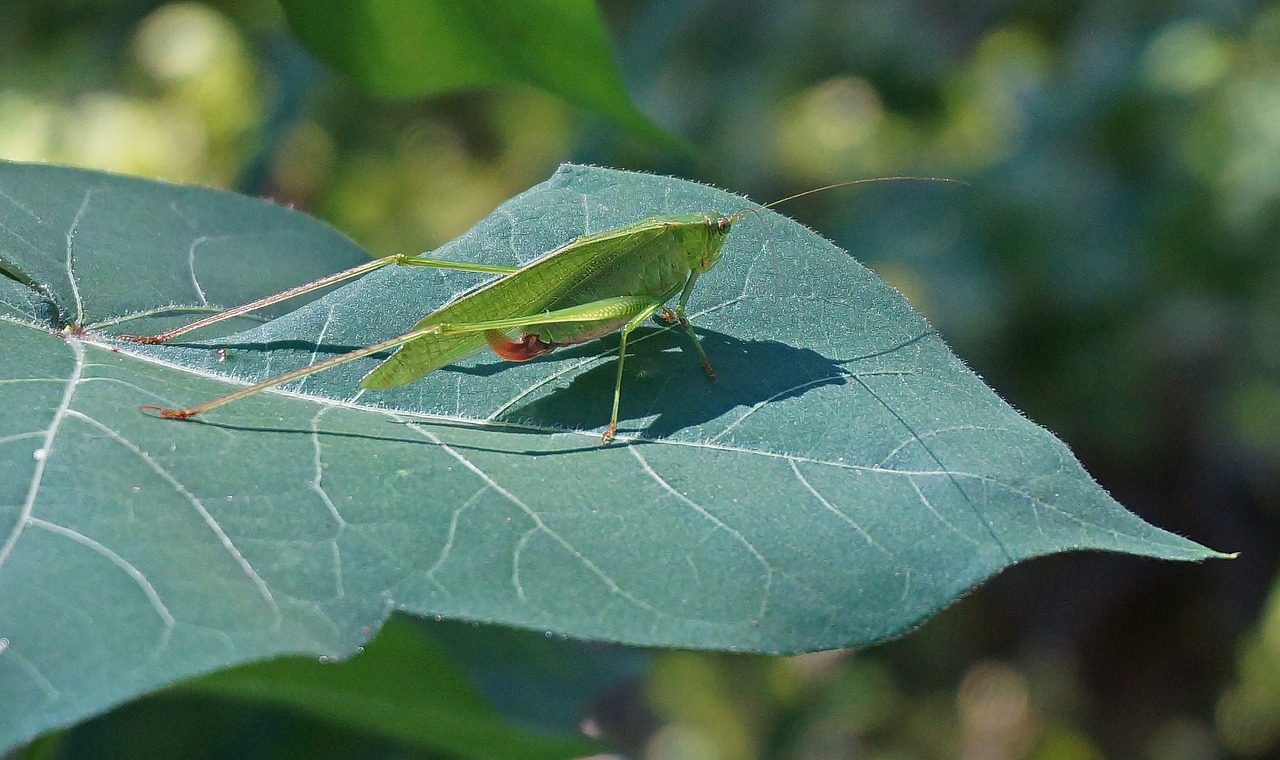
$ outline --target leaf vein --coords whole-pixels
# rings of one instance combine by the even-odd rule
[[[67,412],[98,428],[144,463],[151,470],[163,480],[193,508],[214,535],[219,543],[246,576],[270,608],[274,619],[271,629],[276,630],[283,625],[283,614],[273,594],[263,578],[253,567],[200,499],[192,493],[171,473],[145,451],[116,431],[94,418],[74,410]]]
[[[84,324],[84,307],[75,270],[75,235],[87,209],[93,193],[93,188],[88,188],[66,234],[65,267],[75,307],[75,325],[79,326]]]
[[[757,617],[763,618],[767,612],[773,583],[774,569],[754,545],[740,532],[724,522],[687,496],[681,493],[656,471],[634,445],[626,448],[640,464],[643,471],[668,493],[743,545],[764,570],[764,585]]]
[[[172,633],[176,625],[176,620],[162,599],[158,591],[141,570],[122,556],[98,541],[74,529],[32,516],[30,525],[67,538],[99,554],[121,570],[139,587],[163,624],[163,630],[152,656],[157,656],[167,648]]]
[[[502,496],[526,514],[534,523],[536,527],[567,551],[605,584],[608,589],[641,608],[656,615],[662,614],[659,610],[624,589],[595,563],[555,530],[548,526],[539,514],[516,496],[499,484],[481,468],[430,431],[410,422],[409,427],[430,440],[478,477],[497,493]],[[517,590],[523,602],[522,588]],[[516,570],[513,566],[513,579]]]
[[[341,556],[340,541],[348,526],[348,523],[336,506],[323,484],[323,448],[320,436],[319,424],[322,418],[334,407],[324,406],[312,417],[310,426],[313,449],[313,460],[314,476],[310,485],[326,507],[332,518],[336,523],[336,528],[328,540],[331,548],[334,582],[334,598],[341,599],[345,597],[344,577]]]
[[[69,412],[72,399],[84,369],[85,361],[84,347],[79,340],[70,339],[65,342],[70,347],[74,359],[72,372],[65,382],[63,394],[51,418],[49,426],[44,432],[41,448],[45,454],[36,459],[36,465],[25,497],[11,531],[0,548],[0,569],[4,565],[32,517],[34,508],[48,463],[52,457],[54,441],[63,421]]]
[[[822,506],[845,522],[865,539],[867,543],[881,552],[891,559],[894,557],[893,553],[883,547],[859,524],[823,496],[808,480],[800,471],[795,460],[790,460],[789,464],[796,478]]]
[[[190,278],[196,295],[201,306],[207,306],[208,302],[204,290],[199,282],[198,276],[196,270],[197,249],[210,239],[206,236],[202,235],[195,238],[191,243],[188,249],[187,261]]]

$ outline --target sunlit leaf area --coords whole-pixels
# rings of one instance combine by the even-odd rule
[[[571,212],[608,227],[688,198],[723,198],[710,189],[560,165],[589,165],[686,178],[764,203],[835,182],[903,176],[957,180],[873,182],[805,196],[775,208],[842,248],[899,292],[919,317],[830,246],[781,220],[741,224],[752,254],[705,275],[708,289],[739,288],[698,325],[722,375],[652,413],[654,445],[598,449],[598,431],[576,457],[499,459],[495,449],[581,449],[572,434],[491,433],[482,401],[560,377],[592,352],[564,353],[508,371],[486,354],[453,393],[454,376],[432,375],[420,397],[467,411],[436,427],[264,393],[207,425],[160,422],[133,412],[162,392],[191,403],[209,397],[205,377],[161,376],[175,364],[252,377],[256,353],[116,354],[104,341],[86,366],[140,366],[124,393],[94,397],[113,425],[88,428],[76,465],[58,469],[61,517],[30,510],[35,488],[0,468],[0,515],[19,514],[30,535],[0,534],[0,752],[5,758],[154,757],[515,758],[1037,760],[1266,758],[1280,754],[1280,37],[1280,9],[1262,2],[1209,3],[633,0],[506,2],[371,2],[8,0],[0,5],[0,161],[60,165],[230,191],[272,203],[140,183],[107,224],[64,230],[37,205],[65,190],[77,225],[91,202],[74,174],[3,173],[0,240],[47,238],[60,266],[74,240],[132,258],[74,297],[77,306],[193,303],[180,289],[202,280],[168,276],[158,255],[171,240],[196,248],[221,227],[283,225],[290,235],[248,237],[226,293],[271,292],[372,256],[450,249],[474,260],[539,246],[501,226],[545,218],[549,236]],[[662,421],[780,370],[800,371],[811,346],[860,346],[926,320],[946,373],[999,393],[1001,418],[1059,457],[1064,481],[1175,535],[1239,558],[1177,563],[1111,552],[1197,558],[1125,542],[1160,538],[1119,508],[1104,531],[1067,533],[981,566],[902,514],[883,517],[895,554],[951,555],[919,588],[946,589],[925,605],[863,609],[861,578],[894,578],[873,564],[821,564],[840,536],[796,517],[794,494],[767,513],[770,470],[667,452],[753,431],[710,415],[658,435]],[[652,619],[608,607],[597,576],[553,586],[536,617],[520,611],[535,583],[482,563],[484,542],[538,552],[538,536],[487,503],[558,491],[578,510],[545,535],[593,537],[592,509],[622,491],[645,510],[655,481],[679,501],[757,506],[749,526],[815,560],[830,620],[894,619],[893,640],[858,649],[828,647],[885,638],[813,620],[815,584],[789,586],[765,615],[740,615],[741,630],[673,626],[667,609],[734,611],[752,585],[731,545],[653,514],[610,527],[643,528],[595,555],[625,566],[626,591],[664,587]],[[94,664],[149,651],[121,628],[73,641],[97,587],[76,586],[84,604],[57,606],[60,665],[100,691],[77,703],[11,632],[76,569],[5,561],[38,540],[69,539],[95,551],[104,578],[133,564],[121,554],[135,523],[166,527],[174,543],[144,546],[193,603],[184,633],[194,679],[147,694],[130,684],[169,684],[145,656],[118,678]],[[34,341],[70,345],[27,319],[56,290],[26,275],[41,251],[0,248],[0,336],[0,377],[0,421],[31,410],[28,379],[57,374]],[[346,546],[337,597],[367,595],[347,620],[370,620],[357,653],[252,662],[251,651],[352,653],[347,635],[317,635],[338,607],[308,606],[306,529],[323,543],[328,515],[353,514],[335,494],[385,492],[360,552]],[[598,428],[613,378],[607,361],[500,421],[528,425],[544,414]],[[856,391],[938,380],[885,364],[822,407],[824,388],[804,393],[787,424],[817,426],[866,400]],[[334,295],[361,330],[426,312],[370,279]],[[204,560],[182,542],[208,522],[243,566],[209,581],[214,590],[258,577],[262,592],[237,601],[200,587]],[[436,522],[445,550],[415,546],[406,521],[422,469],[459,506]],[[688,369],[677,338],[636,348],[632,402]],[[257,517],[240,505],[294,478],[325,513]],[[66,528],[116,484],[111,542]],[[113,468],[146,455],[158,492],[183,493],[169,509]],[[1003,429],[969,442],[970,452],[1045,458]],[[349,426],[325,448],[254,424],[255,413],[295,429]],[[758,392],[748,414],[796,456],[794,430],[761,422],[771,394]],[[776,458],[792,491],[823,497],[797,459]],[[22,467],[46,467],[29,435],[1,429],[0,446],[23,445]],[[5,682],[67,708],[35,720]],[[170,597],[137,578],[139,616],[154,615]],[[961,429],[968,405],[938,408],[936,431]],[[173,436],[169,451],[133,443],[123,429]],[[315,308],[254,330],[316,327]],[[106,313],[81,315],[112,335],[135,329]],[[203,477],[228,503],[206,512],[195,485]],[[232,641],[216,616],[243,617],[248,633]],[[833,318],[845,306],[887,318],[853,335],[870,317]],[[453,549],[477,562],[473,573],[444,563]],[[847,305],[829,293],[840,288],[866,296]],[[283,630],[288,647],[255,647]],[[399,569],[417,551],[440,558]],[[1103,490],[1044,431],[1059,437]]]

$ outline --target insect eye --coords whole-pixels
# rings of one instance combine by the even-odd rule
[[[726,232],[731,227],[732,223],[731,217],[720,216],[715,222],[717,229],[722,232]]]

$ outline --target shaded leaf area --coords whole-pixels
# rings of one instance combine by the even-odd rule
[[[204,677],[179,690],[288,707],[421,748],[443,751],[455,757],[524,759],[581,757],[603,749],[582,738],[536,737],[513,728],[480,697],[449,657],[429,636],[426,629],[402,618],[392,618],[370,645],[346,663],[328,664],[311,659],[293,658],[243,666]]]
[[[455,664],[452,654],[436,642],[434,632],[451,627],[393,616],[372,642],[348,661],[336,663],[297,657],[250,664],[214,673],[144,698],[65,732],[45,758],[76,757],[87,753],[102,757],[157,758],[265,754],[275,757],[339,756],[347,746],[367,757],[447,757],[489,759],[563,758],[587,756],[603,748],[581,737],[538,735],[514,728],[478,695]],[[140,743],[135,720],[158,726]],[[321,740],[307,737],[312,731],[321,734]]]
[[[185,405],[254,381],[400,332],[477,278],[436,269],[383,270],[261,326],[199,344],[148,347],[112,341],[111,332],[152,332],[176,318],[153,312],[157,304],[236,304],[278,287],[315,255],[338,269],[356,252],[348,241],[298,213],[226,194],[46,167],[4,165],[0,173],[0,260],[42,289],[38,297],[5,296],[0,322],[0,376],[7,402],[0,418],[0,490],[0,681],[3,747],[191,675],[284,654],[349,655],[393,610],[504,624],[632,644],[776,653],[868,644],[900,633],[1015,561],[1062,550],[1099,549],[1178,559],[1213,557],[1208,549],[1145,524],[1106,496],[1059,441],[1003,403],[954,357],[900,296],[842,251],[775,213],[750,214],[729,235],[720,265],[701,280],[690,309],[721,379],[709,381],[677,332],[655,326],[636,341],[624,385],[622,442],[604,449],[597,444],[612,389],[611,338],[512,367],[483,354],[390,393],[361,393],[356,382],[377,360],[358,362],[219,409],[201,421],[173,422],[139,414],[139,404]],[[655,214],[742,208],[743,199],[685,181],[567,165],[548,181],[513,199],[434,256],[509,264],[526,261],[572,238]],[[47,314],[72,315],[88,332],[64,331]]]
[[[642,137],[675,148],[680,143],[648,119],[632,104],[616,66],[607,33],[593,0],[403,0],[395,3],[371,0],[281,0],[293,33],[317,56],[373,93],[397,97],[421,96],[499,85],[531,86],[609,118]]]

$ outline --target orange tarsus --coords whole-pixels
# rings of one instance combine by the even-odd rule
[[[187,410],[162,408],[154,405],[144,405],[139,407],[139,411],[155,411],[162,419],[187,419],[193,415]]]
[[[496,331],[486,332],[486,341],[495,354],[508,361],[524,362],[555,350],[561,344],[544,342],[536,333],[523,334],[519,340],[511,340],[503,333]]]

